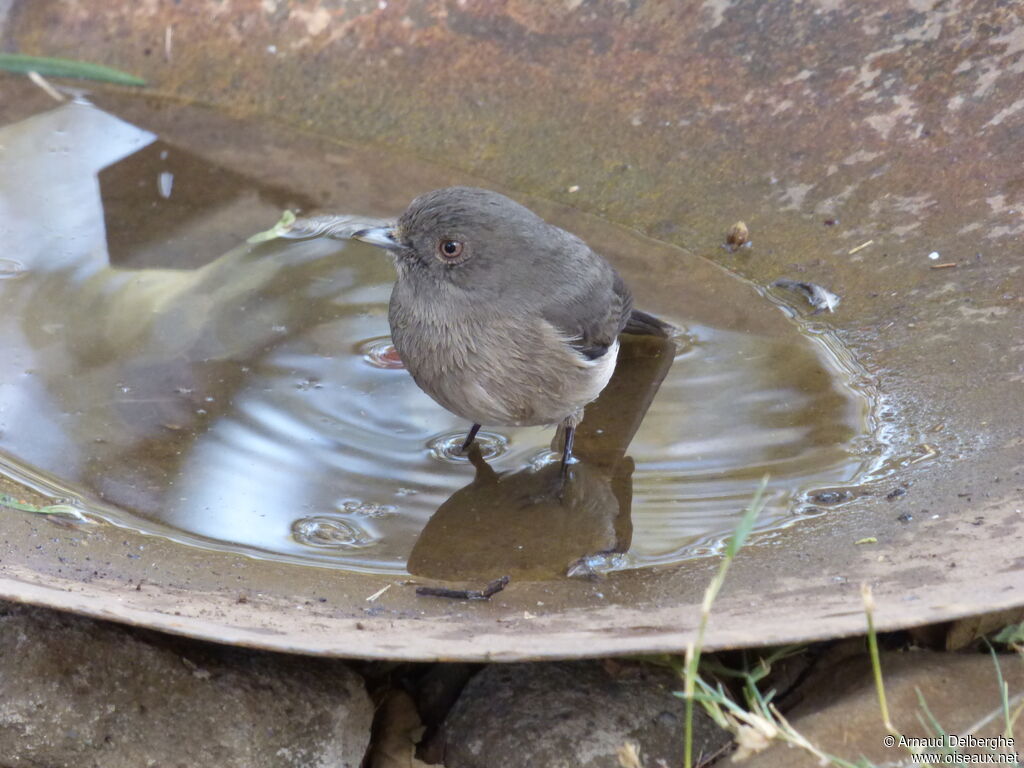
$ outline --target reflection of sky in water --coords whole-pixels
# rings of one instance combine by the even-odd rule
[[[364,360],[364,342],[387,334],[386,305],[392,268],[374,248],[332,241],[282,242],[236,249],[215,260],[196,260],[188,238],[215,238],[255,210],[268,226],[281,206],[245,179],[223,180],[217,191],[189,188],[188,173],[169,164],[184,150],[154,152],[147,194],[182,207],[167,235],[139,242],[137,259],[120,229],[118,268],[109,267],[98,171],[150,144],[155,138],[89,106],[74,104],[0,130],[0,231],[26,272],[0,282],[5,314],[0,348],[7,362],[0,374],[0,445],[18,474],[39,472],[56,485],[127,512],[126,522],[281,555],[360,567],[401,569],[430,516],[475,476],[469,464],[440,461],[426,449],[430,440],[468,427],[428,399],[403,371],[376,367]],[[812,487],[852,481],[868,458],[851,447],[864,428],[867,403],[846,387],[824,348],[790,331],[776,338],[693,324],[687,328],[692,343],[672,366],[628,451],[633,460],[631,563],[665,562],[731,530],[762,474],[772,475],[771,503],[762,524],[790,521],[794,495]],[[519,470],[549,448],[552,429],[495,429],[510,439],[506,451],[491,463],[498,472]],[[129,224],[141,233],[161,209],[141,193]],[[155,181],[162,172],[176,176],[169,200]],[[305,518],[326,519],[326,526],[298,525]],[[594,490],[591,499],[613,499],[609,492]]]

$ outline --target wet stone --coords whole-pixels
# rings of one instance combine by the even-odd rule
[[[193,766],[197,768],[358,768],[369,742],[373,709],[361,678],[340,662],[299,658],[192,643],[47,610],[0,603],[0,763],[6,768],[37,766],[135,768],[142,766]]]
[[[649,665],[605,661],[491,665],[470,680],[445,722],[442,733],[445,766],[453,768],[620,768],[618,751],[627,741],[638,745],[643,765],[676,767],[683,765],[684,702],[672,693],[681,689],[681,681],[672,671]],[[731,743],[730,735],[719,729],[699,707],[695,714],[694,754],[708,756],[719,753]]]

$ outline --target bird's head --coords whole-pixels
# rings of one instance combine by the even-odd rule
[[[478,292],[499,292],[523,281],[530,269],[554,258],[564,249],[567,233],[550,225],[527,208],[496,192],[471,187],[451,187],[430,192],[416,198],[393,226],[363,230],[352,235],[358,240],[386,249],[393,254],[400,279],[443,281]]]

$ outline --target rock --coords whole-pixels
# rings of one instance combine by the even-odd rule
[[[921,652],[882,653],[881,660],[890,717],[896,730],[905,737],[933,737],[922,724],[928,720],[917,699],[919,690],[932,714],[947,733],[964,737],[972,727],[982,724],[973,734],[993,737],[1002,731],[1003,719],[995,667],[990,654],[966,654]],[[792,726],[818,748],[831,755],[854,762],[865,759],[876,765],[903,765],[910,758],[907,749],[887,746],[869,659],[864,654],[843,660],[806,681],[807,696],[785,716]],[[778,742],[743,763],[744,768],[819,768],[819,759],[805,752]],[[1018,704],[1024,688],[1024,667],[1018,658],[1005,654],[1000,656],[1002,675],[1008,684],[1011,709]],[[942,764],[941,749],[929,749],[934,764]]]
[[[647,768],[672,768],[683,765],[684,701],[672,694],[682,688],[681,680],[669,670],[649,665],[606,661],[489,665],[470,681],[443,725],[445,766],[453,768],[620,768],[619,751],[628,741],[638,744],[641,764]],[[694,755],[715,755],[732,742],[729,734],[719,730],[698,705],[695,715]]]
[[[7,768],[146,768],[358,768],[368,745],[373,711],[361,678],[340,662],[280,655],[197,643],[48,610],[0,603],[0,764]]]

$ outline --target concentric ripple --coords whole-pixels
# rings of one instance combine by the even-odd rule
[[[468,452],[463,452],[462,447],[467,436],[466,432],[455,432],[441,435],[429,441],[427,447],[431,456],[440,461],[455,464],[467,463],[469,459]],[[474,442],[480,449],[483,458],[489,461],[497,458],[506,452],[508,448],[508,438],[496,433],[480,430],[477,434]]]
[[[373,544],[375,540],[351,520],[339,517],[325,516],[311,516],[298,519],[292,525],[292,534],[296,541],[304,545],[320,549],[344,550],[365,548]]]
[[[404,365],[389,336],[383,336],[360,343],[357,348],[364,360],[375,367],[383,369],[403,369]]]
[[[0,279],[9,279],[16,278],[23,275],[26,268],[22,263],[14,259],[4,258],[0,258]]]

